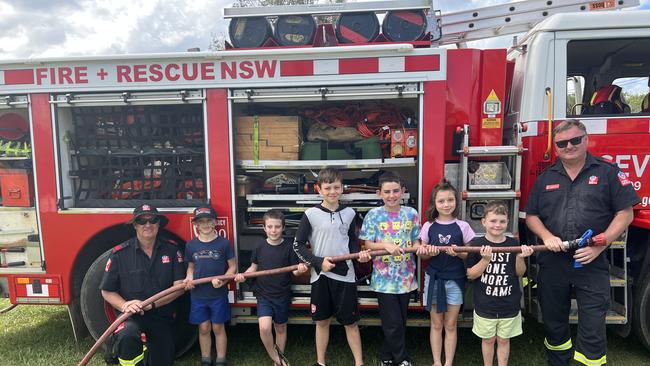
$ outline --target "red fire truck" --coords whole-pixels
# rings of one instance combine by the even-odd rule
[[[77,337],[87,329],[97,338],[114,316],[97,289],[110,249],[134,234],[125,223],[136,205],[149,201],[171,219],[162,233],[181,247],[194,235],[190,220],[193,207],[209,201],[219,214],[218,230],[235,247],[240,270],[247,269],[254,240],[262,234],[260,220],[266,209],[279,208],[288,216],[286,234],[291,237],[304,210],[319,201],[313,187],[316,171],[327,166],[344,170],[346,191],[341,200],[363,214],[379,203],[374,191],[378,172],[392,169],[405,178],[408,191],[403,202],[425,212],[432,187],[445,175],[462,191],[462,216],[480,234],[479,219],[487,199],[507,200],[513,213],[509,233],[528,243],[535,239],[525,232],[520,210],[537,175],[555,160],[549,133],[555,122],[576,117],[588,127],[591,153],[612,158],[631,180],[642,199],[628,233],[607,250],[611,265],[612,304],[607,321],[625,336],[634,328],[642,342],[650,348],[650,253],[649,248],[650,200],[650,115],[647,98],[630,108],[621,97],[634,82],[647,84],[650,73],[650,11],[589,12],[598,9],[635,5],[635,1],[563,2],[530,1],[436,17],[429,1],[410,0],[311,7],[229,9],[225,15],[240,22],[230,30],[246,42],[246,22],[277,16],[275,35],[266,34],[257,47],[205,52],[16,60],[0,62],[0,261],[0,291],[15,304],[66,304]],[[345,23],[316,25],[313,32],[290,28],[277,35],[278,26],[309,14],[357,16],[362,11],[366,15],[389,11],[386,16],[423,32],[406,40],[385,21],[381,33],[372,26],[369,34]],[[509,49],[432,48],[430,36],[442,45],[529,29],[531,23],[548,16]],[[229,284],[234,323],[255,321],[255,300],[246,284]],[[362,323],[377,324],[376,301],[367,284],[368,267],[358,267]],[[299,277],[294,285],[293,322],[308,322],[309,284]],[[535,296],[535,266],[532,260],[524,302],[529,313],[538,314]],[[411,325],[428,325],[418,292],[411,298]],[[187,349],[195,332],[179,317],[179,350]],[[180,298],[180,310],[187,307],[187,298]],[[471,320],[469,312],[461,320]]]

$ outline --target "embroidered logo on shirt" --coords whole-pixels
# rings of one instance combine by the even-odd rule
[[[165,263],[170,263],[170,261],[171,261],[169,256],[165,255],[164,255],[161,257],[162,263],[167,264]]]
[[[311,312],[312,314],[316,313],[317,308],[315,304],[311,304]]]
[[[105,272],[109,272],[111,264],[111,259],[109,258],[106,264],[105,268]]]
[[[451,236],[452,235],[448,235],[444,236],[442,234],[438,234],[439,238],[439,243],[442,244],[449,244],[449,243]]]
[[[596,176],[590,176],[589,179],[588,184],[591,185],[597,185],[598,183],[599,178]]]
[[[622,186],[625,186],[631,184],[631,182],[628,178],[626,174],[621,171],[618,172],[617,176]]]
[[[177,251],[176,255],[178,263],[183,263],[184,260],[183,257],[182,253],[179,251]]]
[[[555,190],[560,188],[560,184],[548,184],[550,185],[546,185],[545,189],[548,190]]]

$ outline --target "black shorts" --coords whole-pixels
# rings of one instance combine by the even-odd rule
[[[343,325],[350,325],[356,322],[360,319],[358,305],[358,299],[356,283],[351,283],[334,280],[326,276],[322,275],[317,280],[311,284],[311,313],[313,321],[326,320],[335,315],[337,322]]]

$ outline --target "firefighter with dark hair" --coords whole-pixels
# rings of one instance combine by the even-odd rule
[[[525,209],[527,227],[541,239],[549,251],[539,253],[537,257],[539,266],[538,291],[545,331],[545,343],[549,365],[569,365],[572,359],[581,364],[592,366],[606,364],[606,316],[610,301],[610,290],[608,262],[604,252],[607,246],[589,246],[578,249],[574,252],[566,252],[561,241],[579,238],[590,228],[596,235],[593,240],[610,243],[619,237],[633,220],[633,208],[640,200],[626,174],[620,171],[617,166],[587,152],[588,138],[586,127],[578,120],[566,120],[557,125],[553,131],[553,139],[558,160],[538,177],[531,192]],[[578,307],[578,330],[575,344],[572,343],[569,322],[569,316],[572,290],[574,291]]]
[[[174,308],[170,303],[182,293],[182,291],[172,293],[144,307],[140,304],[147,298],[176,284],[180,284],[185,277],[185,271],[183,263],[183,256],[176,246],[158,237],[159,228],[164,227],[168,220],[165,216],[159,214],[156,208],[144,203],[135,209],[131,220],[126,224],[133,225],[137,236],[113,248],[112,253],[108,260],[100,287],[103,298],[120,312],[134,314],[117,328],[113,336],[114,343],[113,347],[120,365],[145,365],[165,366],[173,364],[174,354],[173,325]],[[143,345],[142,333],[147,340]]]

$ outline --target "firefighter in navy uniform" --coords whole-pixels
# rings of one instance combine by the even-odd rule
[[[135,237],[115,247],[106,265],[100,288],[103,298],[121,313],[129,312],[134,314],[115,330],[113,348],[118,356],[119,365],[147,365],[164,366],[173,364],[174,356],[173,323],[174,307],[170,303],[182,293],[181,291],[170,294],[145,307],[141,307],[141,302],[155,294],[176,284],[180,284],[185,277],[185,272],[182,255],[176,246],[158,237],[158,230],[167,223],[167,218],[159,214],[156,208],[146,203],[134,209],[133,218],[126,224],[132,224],[136,232]],[[140,338],[143,332],[146,337],[146,348]]]
[[[549,365],[569,365],[572,358],[579,364],[590,365],[601,365],[606,363],[606,315],[610,301],[610,290],[608,262],[604,252],[607,246],[593,246],[580,248],[573,252],[564,252],[560,241],[580,238],[586,230],[591,229],[609,244],[623,233],[633,218],[633,206],[641,201],[627,177],[617,166],[587,152],[588,138],[585,126],[577,120],[566,120],[557,125],[553,131],[553,138],[558,160],[538,177],[531,192],[525,209],[527,227],[539,237],[550,251],[539,253],[537,258],[539,266],[538,291],[545,331],[545,343]],[[572,289],[575,293],[578,309],[578,330],[575,345],[571,341],[569,318]],[[576,268],[575,262],[582,264],[582,268]]]

